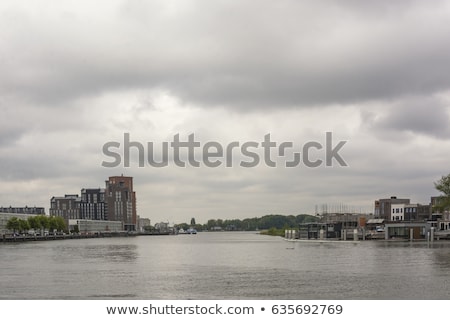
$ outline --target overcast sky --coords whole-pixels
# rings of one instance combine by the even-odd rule
[[[208,220],[255,217],[276,213],[287,214],[314,213],[316,204],[345,204],[363,212],[373,212],[373,200],[393,195],[410,198],[413,203],[429,203],[430,195],[437,195],[432,183],[450,172],[450,3],[446,1],[370,1],[262,0],[217,1],[169,0],[37,1],[3,0],[0,4],[0,206],[44,206],[47,212],[51,196],[78,193],[81,188],[102,187],[108,176],[122,174],[134,177],[138,214],[153,221],[189,222],[192,216],[202,224]],[[349,166],[342,167],[334,158],[332,167],[309,168],[302,163],[293,168],[285,168],[284,159],[273,156],[277,164],[275,168],[266,166],[263,160],[254,168],[238,167],[239,160],[250,160],[235,152],[233,167],[178,167],[171,157],[167,168],[138,167],[137,150],[132,150],[130,167],[104,168],[101,163],[113,160],[102,152],[103,144],[113,141],[123,144],[124,133],[129,133],[131,140],[142,143],[153,142],[159,155],[163,142],[171,142],[177,133],[184,142],[191,133],[202,144],[214,140],[225,147],[231,142],[262,142],[267,133],[276,143],[292,142],[294,147],[286,157],[292,160],[292,151],[301,151],[301,146],[312,140],[325,145],[325,132],[333,132],[333,147],[341,141],[347,141],[338,152]],[[323,158],[326,148],[309,153],[311,161]],[[262,158],[264,152],[260,147],[257,151]]]

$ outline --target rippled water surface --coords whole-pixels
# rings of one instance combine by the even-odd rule
[[[207,233],[193,235],[163,236],[152,236],[15,243],[0,243],[0,299],[207,299],[450,299],[450,242],[436,242],[430,245],[424,242],[389,242],[379,241],[322,243],[314,242],[288,242],[278,237],[265,236],[254,233],[229,232]]]

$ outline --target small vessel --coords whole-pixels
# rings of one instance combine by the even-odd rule
[[[194,228],[190,228],[186,230],[186,233],[189,234],[197,234],[197,230]]]

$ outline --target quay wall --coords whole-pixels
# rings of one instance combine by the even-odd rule
[[[0,236],[0,242],[14,242],[37,241],[46,241],[57,240],[80,239],[96,238],[115,237],[125,237],[136,236],[137,234],[130,233],[126,232],[110,232],[108,233],[103,233],[81,234],[54,235],[37,236],[31,235],[20,235],[16,236],[10,235],[4,235],[6,234]]]

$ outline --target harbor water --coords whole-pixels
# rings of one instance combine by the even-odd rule
[[[410,299],[437,300],[450,298],[450,241],[422,242],[391,242],[385,241],[289,242],[282,238],[262,235],[252,232],[201,232],[195,235],[161,236],[147,236],[10,243],[0,243],[0,299],[121,299],[130,300],[191,299],[296,299]]]

